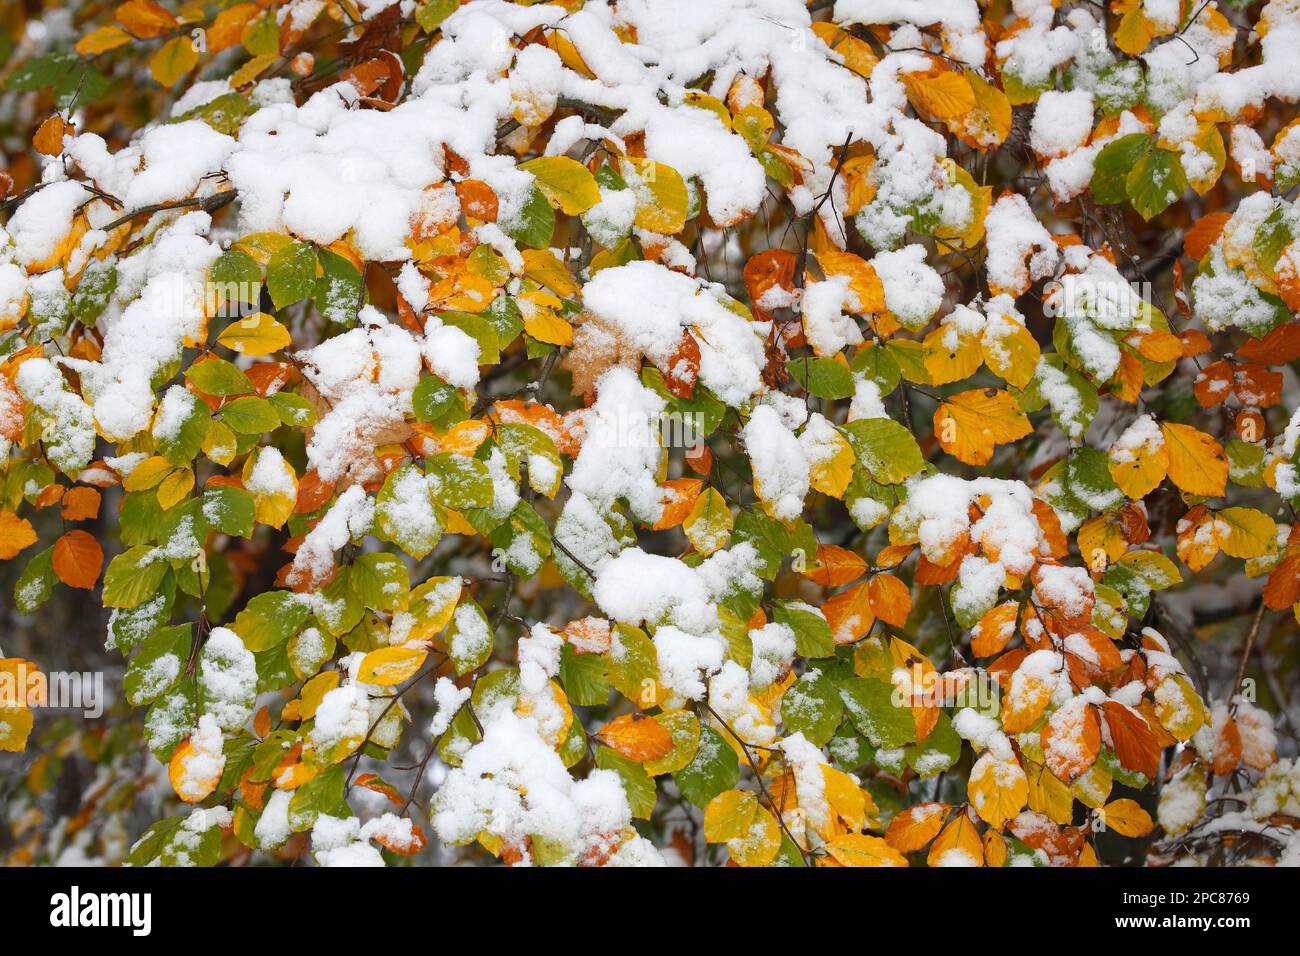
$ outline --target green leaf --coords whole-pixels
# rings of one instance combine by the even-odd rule
[[[718,731],[708,726],[702,726],[699,746],[693,759],[686,767],[672,774],[673,779],[684,797],[694,805],[702,809],[719,794],[736,786],[741,776],[737,754]]]
[[[934,727],[924,740],[908,745],[905,749],[905,761],[922,779],[932,777],[951,768],[961,756],[962,742],[952,726],[951,720],[946,713],[941,711]]]
[[[175,385],[165,396],[161,408],[163,413],[170,413],[176,410],[174,406],[188,403],[189,411],[179,425],[166,432],[159,433],[159,421],[155,421],[153,432],[156,450],[171,463],[180,466],[188,465],[200,452],[211,422],[211,415],[206,404],[188,391]]]
[[[254,526],[255,508],[252,495],[242,488],[230,486],[216,486],[206,490],[203,497],[202,513],[210,526],[223,534],[239,537],[250,537]]]
[[[273,430],[281,426],[281,418],[276,408],[269,400],[256,396],[243,396],[227,402],[220,410],[221,420],[233,431],[240,434],[257,435]]]
[[[602,706],[607,703],[610,691],[610,685],[605,676],[606,668],[604,658],[599,654],[577,654],[570,643],[566,642],[562,646],[559,675],[559,679],[571,704],[582,706]]]
[[[355,324],[359,308],[362,303],[362,274],[349,260],[326,249],[320,249],[317,253],[323,274],[315,279],[313,295],[318,311],[328,320],[339,325],[350,326]]]
[[[1099,153],[1094,164],[1094,171],[1090,186],[1094,200],[1100,204],[1115,204],[1123,202],[1128,196],[1126,180],[1142,155],[1147,151],[1154,139],[1150,134],[1132,133],[1121,137],[1107,144]]]
[[[316,252],[310,244],[294,241],[275,252],[267,264],[267,289],[277,310],[311,295],[315,288],[318,260]]]
[[[1125,182],[1126,193],[1133,207],[1147,221],[1162,212],[1181,197],[1189,187],[1183,168],[1180,153],[1155,147],[1142,155],[1127,175]]]
[[[317,414],[313,405],[305,398],[299,394],[288,392],[278,392],[268,397],[267,401],[272,405],[283,424],[295,427],[309,427],[315,425],[317,421]]]
[[[133,608],[143,603],[154,595],[169,567],[166,561],[155,554],[153,548],[138,546],[130,549],[114,557],[105,572],[102,599],[104,606],[115,608]]]
[[[242,371],[228,361],[218,358],[207,358],[190,366],[185,373],[185,378],[200,392],[206,395],[222,397],[252,393],[255,389],[252,383]]]
[[[460,511],[491,506],[494,499],[494,486],[486,463],[478,459],[451,453],[438,453],[427,460],[426,468],[433,499],[446,507]]]
[[[395,544],[414,557],[423,558],[436,546],[441,537],[446,521],[445,511],[434,501],[429,483],[416,466],[406,462],[388,475],[375,500],[375,522],[378,535]]]
[[[802,357],[789,360],[788,367],[796,381],[808,392],[817,397],[830,400],[844,399],[853,396],[855,389],[853,374],[847,366],[829,357],[818,358]]]
[[[421,421],[441,424],[449,413],[462,408],[459,390],[434,376],[425,376],[420,379],[412,393],[412,400],[415,417]]]
[[[524,205],[511,216],[498,222],[504,232],[520,245],[531,248],[540,249],[546,248],[550,245],[556,222],[555,212],[545,195],[535,184],[531,189]]]
[[[308,617],[309,609],[306,602],[290,592],[281,590],[272,590],[254,596],[236,617],[231,627],[241,638],[248,649],[255,652],[265,651],[282,643],[302,629]]]
[[[833,656],[835,652],[834,638],[829,624],[820,610],[800,601],[778,601],[774,608],[775,621],[790,628],[794,633],[797,655],[810,658],[823,658]]]
[[[24,614],[31,614],[49,598],[58,579],[53,568],[53,545],[34,556],[28,563],[16,582],[13,591],[15,606],[18,611]]]
[[[130,662],[122,684],[127,701],[133,706],[141,706],[152,702],[166,692],[181,678],[191,650],[191,624],[183,624],[159,630],[140,644]]]
[[[222,253],[214,262],[209,272],[207,294],[211,298],[216,314],[232,316],[236,313],[230,305],[250,306],[258,303],[262,281],[261,268],[253,257],[241,249],[233,248]]]
[[[898,748],[913,741],[916,733],[915,723],[910,707],[896,706],[893,701],[893,685],[883,680],[872,678],[848,677],[840,682],[840,693],[848,715],[855,727],[874,745],[881,748]]]
[[[859,462],[875,480],[884,484],[897,484],[925,468],[925,461],[912,433],[900,423],[887,418],[857,419],[841,426]]]
[[[619,774],[634,818],[649,820],[653,813],[656,801],[656,789],[654,781],[640,764],[604,746],[599,746],[596,751],[595,762],[598,768],[612,770]]]
[[[344,765],[340,763],[332,766],[300,786],[293,794],[288,807],[288,821],[292,832],[301,832],[312,828],[319,815],[347,817],[352,815],[344,799],[345,777]]]
[[[781,700],[781,717],[788,731],[802,733],[807,740],[820,748],[831,740],[843,717],[843,705],[838,688],[832,679],[815,669],[806,673],[790,687]]]
[[[392,611],[405,609],[409,599],[409,576],[405,566],[397,556],[385,553],[371,553],[360,556],[352,565],[349,580],[352,594],[365,607],[378,611]]]
[[[115,260],[111,259],[92,259],[83,273],[72,298],[71,307],[71,315],[82,323],[93,326],[107,304],[117,284],[117,272]]]
[[[493,648],[493,635],[487,618],[481,607],[474,600],[466,599],[456,608],[444,637],[458,675],[462,675],[476,669],[488,661]]]

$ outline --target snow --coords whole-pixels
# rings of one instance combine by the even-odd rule
[[[1033,282],[1051,275],[1058,261],[1057,248],[1047,230],[1034,216],[1025,198],[1017,193],[1002,196],[990,209],[985,220],[987,243],[986,266],[990,285],[996,291],[1019,293]]]
[[[583,302],[593,314],[616,328],[627,343],[663,369],[678,346],[682,328],[695,327],[701,354],[699,380],[728,405],[739,407],[762,389],[761,372],[765,364],[762,339],[749,322],[724,306],[718,297],[724,293],[722,287],[674,272],[657,263],[640,261],[601,270],[582,289]]]
[[[877,253],[870,261],[883,285],[886,306],[902,325],[910,329],[920,328],[938,312],[944,298],[944,285],[937,271],[925,262],[925,248],[918,244],[912,244],[898,250]]]
[[[198,678],[202,704],[222,730],[230,731],[240,729],[254,713],[257,686],[257,672],[253,654],[247,650],[239,636],[228,628],[218,627],[212,629],[199,655]]]
[[[1043,93],[1036,104],[1030,130],[1030,140],[1034,150],[1042,156],[1054,158],[1066,155],[1082,146],[1091,132],[1093,123],[1093,98],[1091,93],[1081,90],[1061,92],[1050,90]]]
[[[741,432],[753,469],[755,489],[774,516],[784,521],[792,520],[800,515],[809,489],[809,462],[800,441],[781,420],[779,415],[770,405],[757,406]]]

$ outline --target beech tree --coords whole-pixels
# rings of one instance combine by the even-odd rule
[[[0,725],[6,862],[626,865],[881,866],[1300,863],[1300,778],[1293,709],[1300,607],[1300,321],[1300,3],[1295,0],[897,0],[255,0],[26,0],[4,14],[0,112],[0,575],[4,579]],[[55,673],[105,673],[109,707],[95,719],[51,711]]]

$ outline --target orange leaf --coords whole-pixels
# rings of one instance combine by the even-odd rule
[[[1271,365],[1281,365],[1289,363],[1300,357],[1300,322],[1292,322],[1273,329],[1262,338],[1248,341],[1236,351],[1239,356],[1246,359]]]
[[[607,746],[629,759],[639,762],[656,759],[665,755],[673,749],[673,740],[668,730],[656,720],[643,714],[636,713],[621,715],[593,735]]]
[[[681,524],[689,514],[703,487],[703,480],[687,477],[666,481],[660,486],[663,490],[663,511],[654,525],[653,530],[667,530]]]
[[[1144,774],[1149,778],[1154,778],[1158,770],[1161,749],[1148,723],[1140,714],[1117,701],[1107,700],[1101,705],[1115,753],[1121,765],[1127,769]]]
[[[71,521],[91,520],[98,516],[101,502],[101,493],[93,487],[77,486],[68,490],[63,496],[61,512],[63,519]]]
[[[1097,758],[1100,748],[1100,726],[1095,710],[1081,697],[1074,697],[1055,711],[1045,726],[1040,738],[1048,769],[1061,780],[1068,782],[1086,772]]]
[[[868,583],[869,598],[872,610],[879,619],[900,628],[905,625],[912,606],[912,598],[910,590],[901,580],[891,574],[879,574]]]
[[[36,150],[46,156],[57,156],[63,152],[63,141],[66,125],[62,117],[57,113],[50,116],[41,124],[33,138],[33,145]]]
[[[169,11],[154,0],[128,0],[117,8],[114,15],[116,20],[129,32],[137,38],[150,38],[157,37],[176,28],[179,22]]]
[[[977,657],[989,657],[997,654],[1004,648],[1014,634],[1019,606],[1015,601],[1007,601],[987,611],[972,630],[971,652]]]
[[[93,535],[81,530],[73,530],[64,534],[55,544],[53,552],[53,568],[58,577],[68,586],[88,590],[94,588],[103,564],[103,551]]]
[[[907,808],[894,816],[885,834],[886,841],[902,853],[910,853],[920,849],[938,834],[943,825],[948,805],[941,803],[927,803]]]
[[[947,825],[932,844],[927,860],[928,866],[951,865],[979,866],[983,865],[983,846],[975,827],[967,813],[963,812]]]
[[[29,521],[16,515],[12,512],[0,511],[0,560],[6,560],[12,558],[27,547],[36,542],[37,536]]]
[[[827,600],[821,608],[830,626],[836,643],[841,644],[851,643],[865,636],[874,625],[875,615],[871,607],[868,587],[866,583],[861,583]]]
[[[834,545],[819,544],[816,551],[817,566],[804,571],[804,575],[816,583],[826,587],[837,587],[852,582],[866,572],[868,565],[863,557],[847,549]]]
[[[1271,572],[1263,590],[1263,598],[1266,605],[1273,610],[1282,610],[1300,601],[1300,551],[1288,556]],[[4,536],[0,533],[0,543]]]
[[[1224,226],[1231,217],[1230,212],[1217,212],[1203,216],[1184,234],[1184,255],[1199,261],[1208,253],[1210,247],[1218,238]]]

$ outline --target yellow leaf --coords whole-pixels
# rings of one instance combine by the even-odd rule
[[[725,842],[742,836],[748,832],[759,807],[756,796],[750,791],[729,790],[718,795],[706,806],[704,814],[704,834],[708,842]]]
[[[1162,726],[1179,741],[1185,741],[1191,738],[1205,721],[1204,707],[1200,698],[1185,676],[1177,673],[1164,678],[1156,688],[1154,694],[1157,719]]]
[[[977,371],[983,359],[979,329],[963,328],[959,320],[946,320],[924,338],[924,364],[932,384],[941,385],[967,378]]]
[[[75,44],[74,49],[80,56],[91,57],[131,42],[131,35],[118,26],[106,25],[95,30],[83,37]]]
[[[1029,784],[1028,799],[1029,809],[1045,815],[1054,822],[1063,825],[1069,825],[1073,818],[1073,795],[1069,786],[1059,779],[1045,766],[1030,762],[1027,766],[1027,776]]]
[[[392,686],[407,680],[419,670],[427,656],[427,652],[407,647],[383,647],[366,654],[359,667],[357,680],[363,683],[385,686]]]
[[[298,479],[293,469],[275,449],[262,448],[247,457],[242,474],[244,486],[253,495],[256,521],[278,529],[292,514],[297,499]]]
[[[1155,36],[1155,30],[1143,11],[1141,3],[1135,3],[1122,18],[1114,34],[1115,44],[1125,53],[1132,57],[1136,57],[1143,52]]]
[[[229,84],[232,88],[236,89],[252,82],[279,58],[271,53],[252,57],[229,78]]]
[[[150,489],[157,486],[160,482],[174,471],[177,467],[160,456],[152,456],[136,465],[123,482],[123,488],[129,492],[136,492]]]
[[[408,612],[416,619],[409,634],[411,640],[428,640],[443,630],[451,619],[462,593],[462,579],[458,577],[434,577],[427,580],[410,592]]]
[[[524,328],[528,334],[539,341],[558,346],[570,346],[573,341],[573,329],[570,323],[557,315],[550,309],[534,306],[524,318]]]
[[[1216,518],[1227,523],[1228,531],[1222,542],[1222,550],[1232,557],[1246,559],[1260,557],[1276,548],[1277,525],[1274,519],[1255,509],[1240,507],[1230,507],[1217,512]]]
[[[537,186],[552,204],[568,215],[579,215],[600,201],[600,189],[594,177],[587,168],[575,160],[562,156],[544,156],[519,164],[518,168],[533,175]]]
[[[863,315],[883,312],[885,308],[883,284],[872,265],[858,255],[831,248],[816,251],[817,261],[825,277],[844,275],[849,276],[849,288],[858,301],[849,303],[850,310]]]
[[[826,850],[840,865],[847,867],[907,867],[908,860],[896,849],[880,838],[858,833],[852,833],[838,837],[826,844]]]
[[[831,450],[824,446],[819,447],[819,456],[810,468],[810,484],[813,489],[837,499],[842,498],[852,478],[852,469],[856,459],[851,446],[838,432],[833,432],[826,444],[830,446]]]
[[[966,812],[960,812],[941,832],[932,845],[927,860],[928,866],[950,866],[954,865],[975,866],[983,866],[983,846],[975,827]]]
[[[212,793],[219,783],[222,764],[217,755],[213,755],[199,749],[188,739],[176,748],[169,762],[168,773],[169,780],[176,794],[186,803],[198,803]]]
[[[233,430],[217,419],[212,419],[202,445],[203,452],[211,460],[217,464],[224,466],[229,465],[237,453],[237,440]]]
[[[1041,355],[1041,350],[1032,333],[1020,322],[1011,317],[995,314],[988,314],[981,342],[984,360],[989,369],[1013,387],[1021,389],[1025,388],[1033,378]]]
[[[935,434],[944,450],[966,464],[977,465],[988,464],[995,445],[1015,441],[1031,433],[1032,427],[1028,419],[1012,397],[1004,390],[987,388],[969,390],[949,397],[940,404],[934,415]]]
[[[823,834],[825,838],[845,831],[859,832],[868,822],[867,796],[854,780],[848,774],[822,764],[823,788],[825,798],[833,816],[834,832]]]
[[[672,235],[680,232],[685,225],[689,204],[685,183],[680,174],[670,166],[648,159],[627,157],[625,161],[630,167],[631,178],[638,203],[633,223],[639,228],[665,235]]]
[[[0,752],[20,752],[25,749],[27,740],[33,727],[34,719],[33,710],[24,706],[0,706]]]
[[[217,342],[239,353],[257,357],[266,356],[290,344],[291,338],[289,331],[269,314],[262,312],[257,312],[232,323],[224,329],[218,337]]]
[[[697,551],[704,556],[710,555],[722,547],[728,540],[733,526],[733,516],[724,498],[715,488],[707,488],[696,500],[683,524],[683,530]]]
[[[1116,800],[1104,806],[1100,812],[1107,827],[1127,837],[1140,837],[1150,833],[1154,826],[1153,821],[1148,812],[1131,799],[1125,798]]]
[[[1132,424],[1110,447],[1108,459],[1108,469],[1117,486],[1131,499],[1141,499],[1157,487],[1164,478],[1169,468],[1169,449],[1162,432],[1155,428],[1153,420],[1147,415]]]
[[[970,82],[964,74],[952,71],[931,70],[904,74],[902,78],[910,99],[920,109],[939,119],[958,118],[974,109],[976,105],[975,95]]]
[[[995,828],[1000,829],[1026,806],[1028,795],[1028,783],[1025,773],[1013,755],[998,756],[988,749],[976,762],[971,771],[968,783],[968,795],[972,806],[980,817]]]
[[[189,36],[178,36],[170,40],[158,49],[149,60],[150,73],[158,83],[165,87],[170,87],[198,64],[198,55]]]
[[[173,471],[158,484],[157,495],[159,503],[166,511],[186,498],[193,487],[195,482],[194,471],[187,467]]]
[[[299,696],[300,700],[298,711],[298,720],[308,720],[314,717],[321,701],[327,693],[339,685],[340,681],[340,673],[335,670],[326,670],[313,677],[304,684]]]
[[[1168,476],[1175,485],[1188,494],[1209,497],[1223,496],[1228,474],[1228,462],[1221,446],[1211,437],[1189,426],[1163,422],[1161,427],[1169,453]]]
[[[966,69],[964,75],[970,86],[974,97],[974,106],[969,112],[946,118],[946,122],[953,133],[969,145],[982,150],[993,149],[1000,145],[1009,135],[1012,123],[1012,106],[1006,94],[971,70]]]

